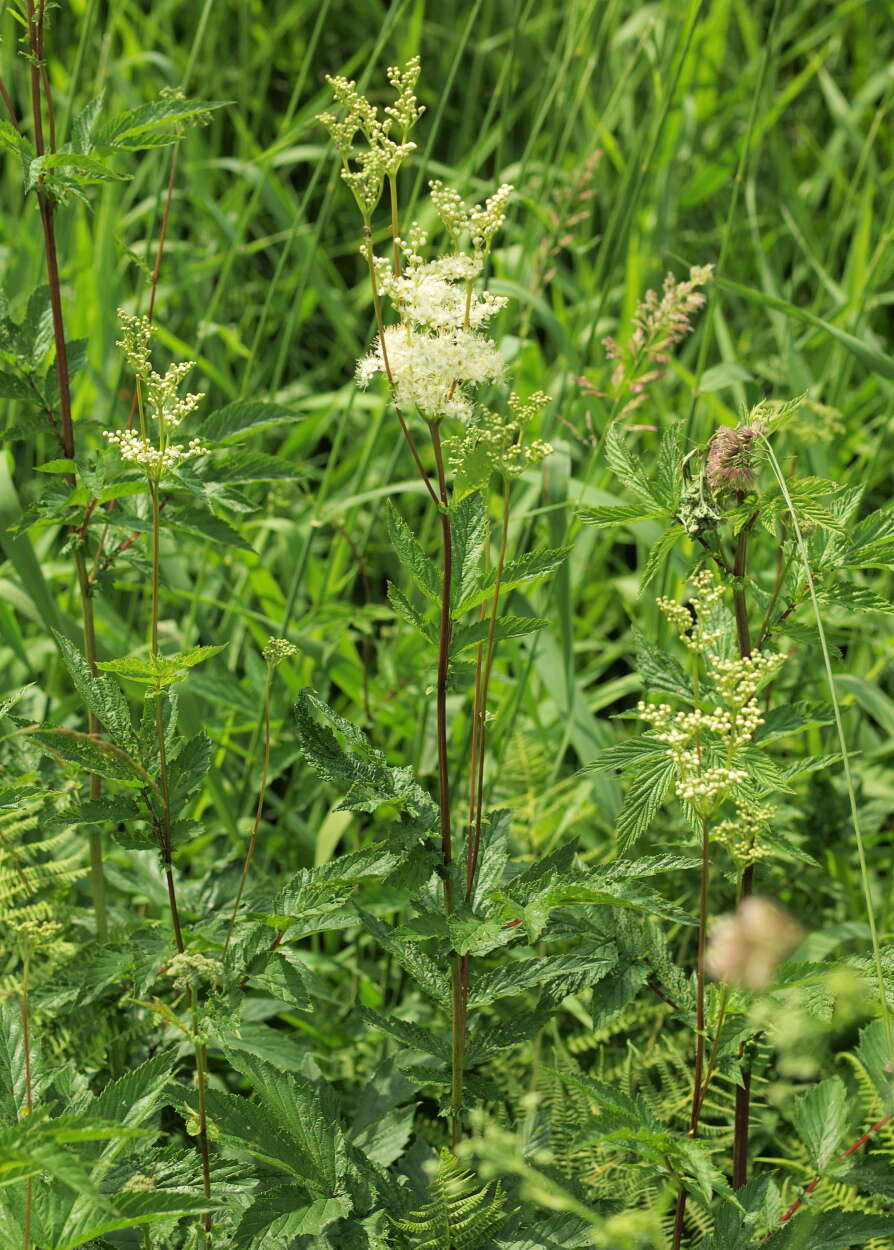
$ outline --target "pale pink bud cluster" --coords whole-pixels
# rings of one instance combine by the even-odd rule
[[[776,967],[799,946],[804,936],[802,929],[784,912],[772,902],[759,896],[751,896],[742,900],[735,914],[721,916],[715,922],[710,934],[705,963],[709,975],[728,984],[751,989],[764,989],[771,983]]]

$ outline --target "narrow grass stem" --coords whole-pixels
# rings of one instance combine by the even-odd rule
[[[199,1131],[198,1136],[201,1161],[203,1192],[206,1201],[211,1199],[210,1155],[207,1126],[207,1050],[200,1031],[198,992],[195,986],[190,987],[190,1002],[193,1028],[196,1063],[198,1114]],[[213,1216],[210,1210],[202,1215],[202,1232],[203,1250],[211,1250],[213,1226]]]
[[[263,725],[263,754],[262,771],[254,820],[249,842],[243,864],[240,880],[229,923],[223,950],[223,960],[227,955],[255,848],[262,815],[269,772],[270,750],[270,693],[272,677],[272,667],[268,663],[264,686],[262,719]]]
[[[437,475],[442,539],[442,582],[436,690],[436,724],[440,826],[445,911],[449,918],[455,909],[452,831],[451,825],[447,716],[446,706],[451,637],[452,541],[449,511],[449,497],[440,432],[440,420],[429,422]],[[451,954],[452,1001],[451,1020],[451,1093],[450,1112],[452,1143],[456,1147],[462,1135],[461,1118],[463,1096],[463,1075],[465,1044],[464,973],[462,956]]]
[[[872,891],[849,754],[833,672],[808,552],[784,475],[768,439],[762,436],[768,459],[778,483],[789,513],[795,538],[804,568],[817,627],[842,761],[858,857],[862,889],[870,936],[879,997],[879,1005],[889,1056],[894,1057],[894,1033],[889,1009]]]

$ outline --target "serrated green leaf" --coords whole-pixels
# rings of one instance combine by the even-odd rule
[[[837,1077],[830,1077],[817,1084],[796,1099],[791,1108],[789,1116],[801,1140],[808,1150],[812,1167],[822,1174],[838,1151],[848,1125],[849,1115],[848,1094],[843,1081]]]
[[[399,561],[409,572],[415,585],[433,602],[440,604],[441,596],[441,577],[436,567],[423,550],[396,508],[389,499],[386,504],[386,518],[389,540]]]
[[[202,441],[228,444],[236,442],[249,433],[288,423],[294,423],[302,418],[292,409],[280,404],[255,400],[240,400],[229,404],[207,416],[200,424],[198,434]]]

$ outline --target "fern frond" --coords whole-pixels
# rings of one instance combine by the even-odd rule
[[[505,1196],[500,1185],[478,1187],[471,1172],[462,1170],[451,1151],[445,1148],[440,1151],[437,1169],[431,1185],[432,1200],[419,1210],[409,1214],[406,1218],[394,1221],[395,1227],[405,1234],[407,1250],[481,1250],[504,1219]]]

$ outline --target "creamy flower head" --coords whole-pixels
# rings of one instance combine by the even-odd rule
[[[414,407],[428,420],[451,417],[466,421],[472,416],[472,402],[464,388],[497,381],[502,377],[505,366],[504,359],[494,343],[471,330],[457,329],[432,334],[403,324],[385,328],[384,341],[378,336],[372,352],[358,362],[356,374],[359,386],[365,387],[377,373],[384,373],[391,381],[394,398],[398,407]]]

